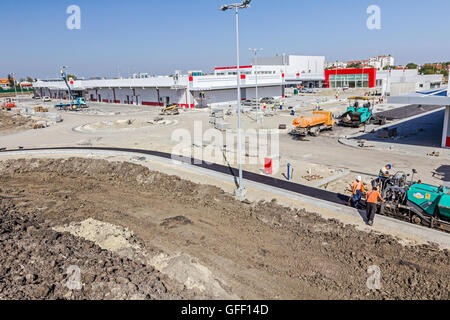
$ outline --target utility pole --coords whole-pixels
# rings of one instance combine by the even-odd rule
[[[239,186],[235,193],[237,200],[244,200],[246,192],[243,183],[242,157],[242,147],[241,112],[241,92],[240,81],[241,75],[240,70],[239,47],[239,9],[249,8],[251,0],[245,0],[241,3],[237,4],[225,5],[221,7],[221,11],[226,11],[231,9],[235,9],[236,29],[236,48],[237,70],[237,101],[238,123],[238,151],[239,173]]]
[[[16,82],[15,75],[16,75],[15,73],[11,73],[11,74],[13,78],[13,84],[15,92],[15,100],[17,100],[17,93]]]
[[[258,123],[262,122],[262,118],[259,118],[260,110],[260,104],[258,94],[258,69],[257,54],[258,52],[263,50],[262,48],[258,49],[254,48],[255,49],[250,48],[249,50],[253,52],[255,57],[255,76],[256,88],[255,86],[256,94],[255,92],[257,104],[256,121]]]

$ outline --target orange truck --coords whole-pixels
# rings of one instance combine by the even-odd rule
[[[322,130],[332,130],[336,123],[330,111],[314,111],[312,116],[303,116],[299,118],[294,119],[293,124],[295,127],[291,133],[295,135],[305,136],[309,134],[313,136],[318,136]]]
[[[7,97],[3,103],[2,102],[1,109],[10,111],[11,109],[16,107],[16,105],[13,100],[14,99],[8,98]]]

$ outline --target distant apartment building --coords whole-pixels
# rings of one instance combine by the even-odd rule
[[[378,70],[382,70],[388,66],[394,66],[395,60],[393,56],[389,55],[379,55],[381,56],[372,57],[368,59],[364,60],[356,60],[345,62],[338,61],[332,62],[328,62],[326,65],[327,68],[348,68],[349,65],[360,65],[365,68],[374,68]]]

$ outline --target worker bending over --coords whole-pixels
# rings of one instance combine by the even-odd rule
[[[389,171],[390,169],[391,171],[392,167],[390,164],[387,164],[387,165],[381,168],[379,174],[379,178],[383,178],[386,179],[390,177],[391,177],[391,175]]]
[[[365,193],[365,189],[361,176],[358,176],[351,186],[352,192],[352,196],[348,202],[348,206],[352,206],[358,209],[359,208],[359,204],[363,194]]]
[[[367,204],[366,211],[368,223],[369,226],[373,226],[374,218],[377,211],[377,206],[378,200],[379,198],[381,202],[384,202],[384,200],[381,196],[379,192],[377,187],[373,187],[373,190],[367,194]]]
[[[387,165],[383,167],[380,169],[378,179],[379,177],[379,182],[381,182],[381,187],[383,190],[383,186],[385,185],[386,180],[387,180],[392,177],[389,170],[393,169],[391,164],[387,164]]]

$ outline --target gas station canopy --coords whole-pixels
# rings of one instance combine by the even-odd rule
[[[432,90],[424,92],[418,92],[406,95],[389,97],[388,99],[388,103],[396,104],[423,105],[432,105],[446,107],[445,112],[443,129],[442,138],[442,148],[450,148],[450,84],[449,82],[449,87]]]

